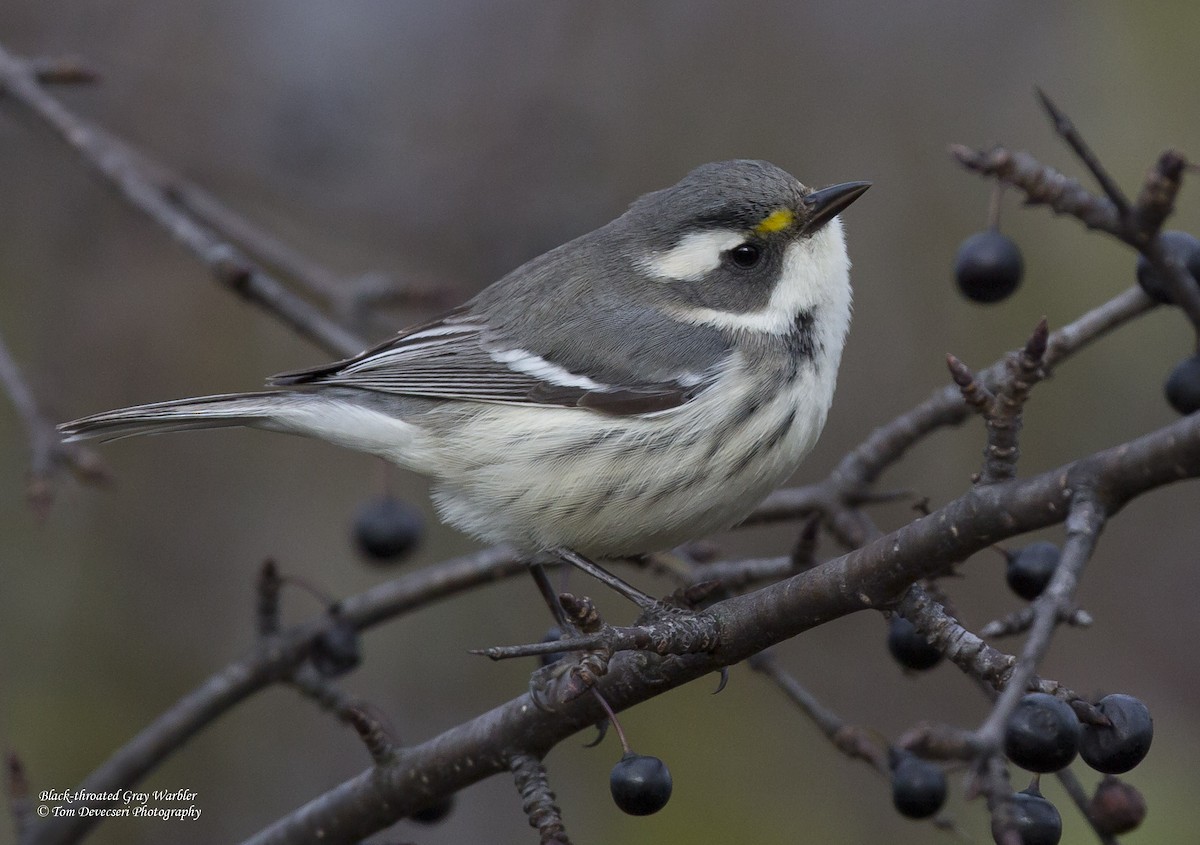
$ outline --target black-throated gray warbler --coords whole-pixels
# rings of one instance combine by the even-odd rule
[[[206,397],[143,405],[86,417],[59,427],[71,439],[226,426],[248,426],[309,436],[378,455],[433,479],[436,505],[445,521],[489,543],[509,543],[530,554],[562,549],[605,558],[660,550],[732,525],[791,474],[816,441],[830,406],[851,310],[849,264],[838,214],[867,189],[868,182],[849,182],[813,192],[780,168],[760,161],[728,161],[700,166],[672,187],[643,196],[615,221],[527,262],[458,308],[343,362],[276,377],[270,382],[287,390]]]

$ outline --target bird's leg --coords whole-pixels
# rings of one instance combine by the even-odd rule
[[[567,548],[554,549],[554,554],[567,563],[577,568],[591,576],[631,601],[645,611],[661,607],[661,602],[640,590],[581,555]]]
[[[554,616],[559,628],[565,634],[575,630],[575,626],[568,620],[558,596],[542,563],[535,561],[530,562],[530,572],[544,600]]]

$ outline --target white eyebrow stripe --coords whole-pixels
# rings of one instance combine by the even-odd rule
[[[640,266],[655,278],[668,281],[697,281],[719,266],[722,253],[744,242],[746,238],[744,234],[724,229],[688,233],[671,249],[646,256],[639,260]]]
[[[489,351],[489,355],[495,362],[503,364],[513,370],[562,387],[575,387],[590,390],[606,390],[606,386],[585,376],[575,374],[528,351],[519,349]]]

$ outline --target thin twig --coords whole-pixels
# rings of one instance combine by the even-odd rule
[[[447,296],[454,291],[445,285],[400,284],[373,274],[353,279],[347,279],[302,254],[279,238],[222,203],[208,191],[173,174],[163,182],[169,197],[198,220],[238,245],[263,263],[298,283],[307,291],[319,297],[345,319],[360,323],[363,310],[381,299],[393,299],[407,304],[442,307],[448,305]]]
[[[1102,190],[1115,207],[1122,220],[1128,221],[1132,211],[1129,201],[1111,176],[1084,140],[1068,116],[1055,105],[1040,87],[1036,87],[1036,93],[1044,108],[1051,117],[1055,130],[1068,144],[1096,179]]]
[[[82,781],[78,788],[92,792],[109,792],[134,785],[207,726],[249,696],[274,683],[283,681],[308,655],[312,642],[328,624],[328,619],[295,627],[276,637],[264,639],[247,654],[217,672],[159,716]],[[505,548],[492,548],[405,575],[340,602],[341,616],[361,630],[466,590],[525,572],[527,565]],[[99,821],[97,817],[78,816],[35,820],[32,840],[42,845],[62,845],[76,841]]]
[[[886,778],[890,775],[887,747],[882,747],[872,732],[846,724],[838,715],[824,705],[792,675],[783,669],[770,651],[765,651],[752,656],[748,661],[749,666],[767,677],[787,695],[838,750],[849,758],[863,760]]]
[[[2,336],[0,336],[0,381],[18,413],[25,427],[31,456],[27,487],[27,498],[36,513],[43,517],[53,500],[56,479],[62,469],[70,469],[83,481],[102,484],[109,480],[109,475],[98,455],[92,450],[77,443],[65,443],[49,418],[45,415],[23,377]]]
[[[333,714],[341,721],[354,725],[354,713],[368,706],[365,702],[347,693],[309,664],[300,664],[291,674],[288,681],[293,688],[325,710]]]
[[[1033,606],[1026,606],[999,619],[989,622],[980,629],[980,637],[997,638],[1022,634],[1029,630],[1035,618]],[[1070,608],[1058,615],[1058,623],[1076,627],[1089,627],[1093,622],[1091,615],[1085,610],[1078,608]]]
[[[541,760],[533,755],[519,753],[512,756],[509,765],[522,800],[522,807],[529,821],[530,826],[539,831],[540,845],[570,845],[555,794],[550,788],[547,773]]]
[[[915,585],[908,590],[896,609],[932,645],[938,648],[947,658],[964,672],[996,689],[1003,688],[1011,676],[1016,658],[990,646],[963,626],[919,585]]]
[[[344,712],[345,718],[355,729],[376,765],[386,765],[394,762],[398,751],[398,745],[389,728],[382,719],[378,718],[369,706],[359,705],[347,708]]]
[[[1057,778],[1072,801],[1079,810],[1103,845],[1119,845],[1119,841],[1111,834],[1099,828],[1089,812],[1090,799],[1079,780],[1068,767],[1056,773]]]
[[[1084,565],[1090,557],[1106,520],[1105,508],[1094,497],[1091,490],[1085,489],[1076,492],[1066,519],[1066,537],[1060,562],[1049,584],[1033,605],[1035,617],[1022,652],[990,714],[977,732],[981,746],[999,749],[1005,723],[1026,691],[1042,658],[1048,649],[1061,613],[1071,607],[1075,590]]]
[[[1024,407],[1032,389],[1045,375],[1041,366],[1047,349],[1048,337],[1047,321],[1044,317],[1038,324],[1022,350],[1008,355],[1005,362],[1006,376],[997,390],[990,412],[986,415],[987,435],[984,464],[979,483],[988,484],[1014,477],[1019,456],[1019,440],[1022,427]]]
[[[298,297],[244,254],[179,208],[170,197],[171,186],[180,180],[164,177],[164,170],[115,136],[73,114],[41,87],[35,69],[0,47],[0,91],[8,100],[22,104],[79,154],[84,163],[119,191],[122,197],[162,227],[206,264],[219,282],[283,320],[296,332],[335,354],[349,356],[364,348],[367,344],[306,301]]]

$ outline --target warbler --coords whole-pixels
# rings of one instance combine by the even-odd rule
[[[84,417],[58,427],[69,440],[244,425],[312,437],[377,455],[432,479],[435,505],[444,521],[488,543],[507,543],[530,555],[566,550],[586,557],[615,558],[665,549],[732,525],[790,476],[814,445],[829,411],[851,312],[849,263],[839,214],[870,186],[852,181],[814,191],[767,161],[736,160],[701,165],[673,186],[642,196],[612,222],[531,260],[448,313],[410,329],[350,359],[272,378],[278,390],[158,402]]]

